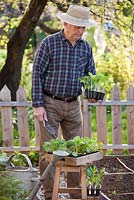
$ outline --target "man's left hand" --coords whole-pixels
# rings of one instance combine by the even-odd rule
[[[96,103],[98,101],[95,99],[88,99],[89,103]]]

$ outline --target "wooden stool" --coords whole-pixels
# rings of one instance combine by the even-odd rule
[[[86,165],[72,166],[63,164],[64,162],[62,164],[62,162],[58,164],[56,164],[55,178],[54,181],[53,193],[52,200],[62,200],[62,198],[59,199],[58,197],[58,193],[70,193],[81,194],[81,199],[79,199],[80,200],[82,199],[83,200],[87,200],[87,195],[86,178]],[[61,188],[59,186],[61,172],[79,172],[80,174],[80,182],[81,187],[77,188],[63,188],[65,187]],[[70,200],[74,200],[75,199],[70,199]],[[77,200],[79,200],[77,199],[76,199]]]
[[[101,152],[96,152],[88,155],[77,157],[78,158],[70,157],[68,156],[63,159],[61,160],[63,161],[58,161],[55,165],[56,168],[55,175],[54,183],[52,200],[62,200],[62,198],[58,199],[58,193],[68,193],[81,194],[81,199],[79,199],[80,200],[87,200],[87,195],[86,178],[86,164],[95,161],[99,160],[103,158],[103,156]],[[59,185],[61,172],[79,172],[80,174],[80,183],[81,187],[77,188],[59,188]],[[50,161],[52,157],[52,154],[47,154],[47,153],[43,156],[45,156],[46,161]],[[72,200],[78,200],[78,199],[69,199]]]

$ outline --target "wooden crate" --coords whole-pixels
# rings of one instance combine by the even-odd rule
[[[93,153],[86,155],[78,157],[74,158],[76,157],[72,157],[68,156],[63,159],[61,160],[63,161],[58,161],[58,163],[63,162],[64,162],[65,165],[75,166],[84,165],[88,163],[91,163],[95,161],[99,160],[103,158],[103,154],[100,152],[96,152],[94,153]],[[52,154],[50,154],[46,153],[44,156],[47,161],[50,161],[52,157]]]

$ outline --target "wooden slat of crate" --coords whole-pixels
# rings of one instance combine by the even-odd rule
[[[69,165],[73,166],[84,165],[88,163],[92,163],[91,162],[99,160],[103,158],[103,154],[101,152],[98,152],[90,154],[83,156],[81,156],[76,158],[67,156],[67,158],[66,156],[62,162],[64,162],[65,165]],[[52,154],[50,154],[46,153],[44,156],[47,161],[50,161],[52,156]],[[60,162],[62,161],[58,161],[58,163]]]
[[[64,200],[64,198],[59,198],[56,200]],[[80,199],[68,199],[71,200],[82,200]]]
[[[70,191],[71,195],[73,193],[77,194],[81,194],[81,188],[59,188],[58,191],[60,193],[69,193]]]

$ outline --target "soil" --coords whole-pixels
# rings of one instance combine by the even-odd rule
[[[108,197],[112,200],[133,200],[134,198],[134,155],[131,155],[127,156],[103,156],[105,157],[101,160],[94,163],[98,168],[105,167],[107,173],[103,176],[101,183],[101,191]]]

